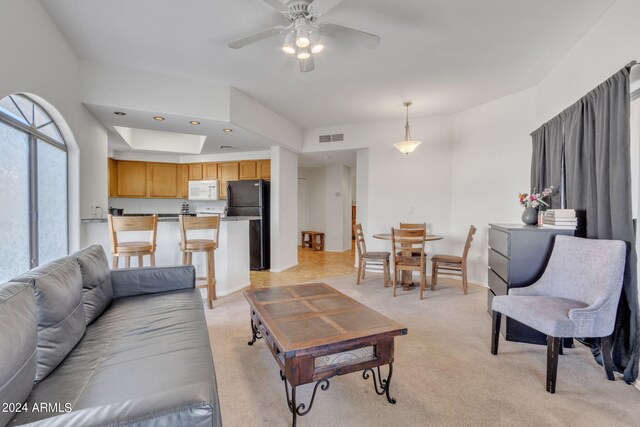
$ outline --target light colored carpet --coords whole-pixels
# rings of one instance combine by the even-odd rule
[[[545,392],[546,347],[501,341],[499,356],[492,356],[489,351],[491,320],[486,310],[486,289],[470,285],[469,295],[464,296],[459,285],[448,282],[419,302],[417,290],[406,292],[400,291],[394,300],[391,288],[383,289],[379,275],[370,274],[359,287],[353,275],[328,279],[323,282],[408,327],[408,335],[395,338],[395,359],[391,393],[397,400],[397,405],[390,405],[383,396],[375,395],[371,378],[365,381],[360,372],[332,378],[328,391],[318,391],[313,408],[308,415],[298,418],[298,426],[488,426],[593,425],[597,426],[640,425],[640,391],[617,377],[615,382],[607,381],[602,368],[594,362],[588,349],[580,345],[560,356],[556,395]],[[227,426],[288,426],[291,421],[277,364],[261,339],[252,348],[246,344],[250,338],[249,307],[241,292],[216,300],[214,310],[206,310],[216,370],[223,422]],[[298,387],[298,402],[307,402],[313,385]]]

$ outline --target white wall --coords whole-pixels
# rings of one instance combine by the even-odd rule
[[[278,146],[272,147],[271,166],[271,272],[283,271],[298,264],[297,249],[298,235],[297,231],[298,213],[298,204],[297,200],[298,190],[298,158],[297,154],[284,148]]]
[[[349,168],[343,165],[330,165],[326,167],[326,200],[325,213],[326,217],[325,240],[325,250],[332,252],[341,252],[351,248],[351,210],[350,173]]]
[[[404,132],[402,119],[389,121],[309,129],[304,132],[304,151],[316,151],[350,149],[360,149],[357,154],[357,220],[362,223],[367,241],[367,248],[373,251],[390,249],[390,242],[372,239],[372,234],[389,232],[391,227],[403,222],[427,222],[430,233],[448,235],[451,227],[451,185],[452,173],[450,137],[451,117],[432,117],[428,118],[411,118],[411,128],[413,137],[424,142],[414,153],[408,156],[401,154],[392,144],[402,139]],[[345,142],[318,144],[318,135],[345,133]],[[428,249],[429,253],[447,251],[450,243],[446,240],[430,243]]]
[[[0,2],[0,38],[4,40],[0,45],[0,55],[2,62],[0,69],[0,98],[12,93],[21,92],[36,95],[52,107],[48,110],[54,118],[63,117],[68,126],[62,126],[63,135],[70,144],[70,174],[69,178],[70,220],[70,249],[75,251],[82,243],[79,217],[89,215],[92,202],[106,207],[107,193],[107,133],[98,121],[81,105],[81,68],[79,59],[38,1],[34,0],[11,0]]]
[[[535,112],[535,90],[531,89],[457,114],[452,121],[452,152],[453,165],[452,172],[451,229],[446,238],[453,247],[454,253],[461,255],[469,227],[472,223],[477,229],[468,260],[470,280],[482,283],[487,281],[488,223],[519,223],[522,210],[517,201],[517,194],[528,190],[530,178],[531,140],[528,134],[536,127]]]
[[[306,228],[313,231],[326,232],[326,196],[327,192],[326,187],[326,167],[315,167],[313,168],[299,168],[299,177],[306,180],[307,201],[306,212],[300,213],[306,215]]]

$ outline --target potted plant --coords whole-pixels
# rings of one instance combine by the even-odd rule
[[[525,209],[522,215],[522,222],[528,225],[536,225],[538,221],[538,209],[540,205],[549,207],[549,204],[544,201],[544,198],[548,197],[552,194],[554,190],[553,186],[545,189],[540,193],[534,193],[530,194],[526,193],[519,193],[519,199],[520,205],[524,207]]]

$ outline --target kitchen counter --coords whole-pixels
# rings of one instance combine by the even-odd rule
[[[219,246],[215,253],[216,293],[218,297],[228,295],[244,288],[250,285],[250,256],[249,221],[260,217],[247,216],[243,217],[228,217],[222,218],[219,231]],[[180,240],[180,227],[178,221],[178,215],[160,216],[156,238],[157,247],[155,257],[157,266],[180,265],[182,257],[179,246]],[[111,267],[113,260],[111,253],[110,237],[106,219],[94,218],[82,219],[83,236],[82,246],[98,244],[103,246]],[[206,253],[193,253],[193,262],[198,278],[206,275]],[[137,231],[119,233],[119,238],[123,241],[144,241],[149,239],[149,232]],[[213,232],[209,230],[193,230],[188,232],[188,239],[213,239]],[[132,257],[131,263],[132,267],[137,266],[137,257]],[[148,266],[148,257],[144,257],[144,265]],[[119,260],[120,267],[124,266],[124,260]]]
[[[238,216],[236,217],[221,217],[221,221],[242,221],[257,220],[261,218],[257,216]],[[159,216],[158,222],[179,222],[178,215],[168,215],[166,216]],[[86,218],[81,220],[82,223],[106,223],[108,219],[104,218]],[[145,216],[145,213],[140,215]]]

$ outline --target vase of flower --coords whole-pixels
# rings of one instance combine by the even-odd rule
[[[521,218],[524,224],[529,225],[536,225],[538,222],[538,208],[541,206],[550,206],[543,199],[550,196],[554,190],[553,186],[548,188],[539,193],[534,193],[530,194],[526,193],[519,193],[519,204],[525,208]]]
[[[538,222],[538,208],[530,207],[526,207],[523,213],[521,218],[523,223],[527,225],[536,225]]]

